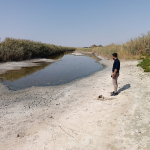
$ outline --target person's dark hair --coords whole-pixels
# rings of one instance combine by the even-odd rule
[[[118,54],[116,53],[111,54],[115,57],[118,57]]]

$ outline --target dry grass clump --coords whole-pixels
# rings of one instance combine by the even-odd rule
[[[90,51],[95,52],[104,57],[110,58],[112,57],[112,53],[116,52],[117,53],[118,53],[119,58],[122,59],[137,59],[143,54],[150,55],[150,32],[149,32],[145,35],[144,33],[143,35],[138,37],[139,38],[131,39],[130,41],[123,44],[118,45],[116,44],[112,44],[102,47],[96,47],[90,49],[92,50]],[[81,49],[76,49],[80,51],[83,49],[83,48]],[[85,51],[86,51],[86,49],[82,50]],[[88,50],[90,50],[89,48]]]
[[[97,47],[93,49],[93,52],[95,52],[100,55],[104,57],[111,58],[112,58],[112,54],[114,53],[118,53],[119,58],[122,59],[127,59],[131,57],[130,52],[124,50],[122,46],[122,45],[121,45],[112,44],[108,45],[104,47],[98,47],[100,48]]]
[[[74,51],[76,49],[72,47],[67,47],[57,46],[55,45],[38,42],[34,42],[34,41],[19,39],[7,38],[2,42],[0,44],[0,61],[13,61],[24,60],[34,58],[39,58],[48,57],[58,53],[62,53],[70,51]]]
[[[142,54],[146,54],[150,55],[150,33],[149,31],[146,35],[144,34],[143,34],[137,38],[133,39],[132,39],[128,42],[123,45],[124,50],[130,51],[129,52],[133,55],[140,54],[138,55]]]

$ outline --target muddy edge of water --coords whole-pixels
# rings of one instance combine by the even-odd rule
[[[1,75],[1,72],[12,72],[9,70],[20,70],[21,68],[23,69],[27,69],[29,68],[30,70],[30,67],[34,68],[35,72],[42,68],[49,66],[52,63],[58,61],[60,61],[56,59],[61,59],[61,58],[66,55],[64,54],[65,55],[61,55],[61,57],[57,57],[53,56],[51,60],[51,58],[49,59],[35,59],[26,61],[16,62],[9,62],[0,64],[0,73]],[[101,63],[101,59],[99,55],[98,57],[95,53],[91,52],[73,52],[75,53],[70,53],[77,56],[82,56],[86,55],[85,56],[93,58],[95,60],[100,63],[103,67],[103,70],[107,66]],[[62,85],[66,84],[70,82],[71,82],[87,77],[87,76],[84,76],[79,78],[78,78],[74,80],[64,83],[62,83]],[[55,85],[41,85],[41,87],[50,86],[57,86]],[[9,85],[3,85],[7,88],[10,89],[12,88],[8,86]],[[93,74],[95,74],[95,72],[89,75],[88,76],[91,76]],[[32,86],[28,87],[25,88],[31,88]],[[5,68],[5,70],[1,69],[1,68]],[[24,89],[23,87],[22,89],[18,89],[20,90]],[[5,73],[8,74],[10,73]],[[37,87],[40,85],[36,86]],[[31,73],[32,75],[32,72]],[[2,79],[1,80],[2,82]]]

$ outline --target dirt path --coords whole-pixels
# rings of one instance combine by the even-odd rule
[[[150,74],[143,73],[143,70],[137,67],[137,61],[129,61],[121,62],[121,73],[119,79],[119,95],[112,98],[109,95],[113,88],[110,76],[111,72],[112,61],[103,59],[102,62],[108,66],[105,69],[94,74],[86,78],[81,79],[65,85],[54,87],[36,87],[15,92],[9,91],[1,84],[0,99],[0,149],[3,150],[76,150],[149,150],[150,144]],[[104,100],[96,100],[97,95],[104,95]]]

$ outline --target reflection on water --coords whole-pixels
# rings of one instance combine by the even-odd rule
[[[52,59],[56,60],[60,59],[65,55],[69,53],[59,53],[61,54],[54,55],[47,58],[48,59]]]
[[[76,56],[68,54],[69,55],[60,55],[54,58],[57,59],[63,58],[59,61],[49,64],[42,64],[41,66],[29,67],[20,69],[22,70],[14,71],[10,71],[5,74],[1,75],[0,76],[0,77],[4,78],[3,83],[7,85],[10,89],[15,90],[23,89],[28,87],[35,86],[54,86],[67,83],[79,78],[85,77],[89,75],[102,69],[104,67],[99,63],[98,63],[97,59],[98,58],[93,55],[83,56]]]
[[[97,57],[96,56],[94,53],[90,54],[91,53],[86,53],[83,55],[87,55],[85,56],[90,57],[97,61],[101,60]]]
[[[47,59],[52,59],[56,60],[60,59],[65,55],[73,53],[71,52],[67,51],[69,52],[59,53],[59,54],[48,57]]]
[[[1,73],[0,78],[10,81],[13,81],[21,78],[32,74],[40,70],[45,69],[45,67],[49,66],[51,64],[45,64],[47,63],[44,64],[43,62],[43,64],[39,66],[29,67],[22,68],[21,70],[13,70],[9,71],[4,74],[2,74]]]

